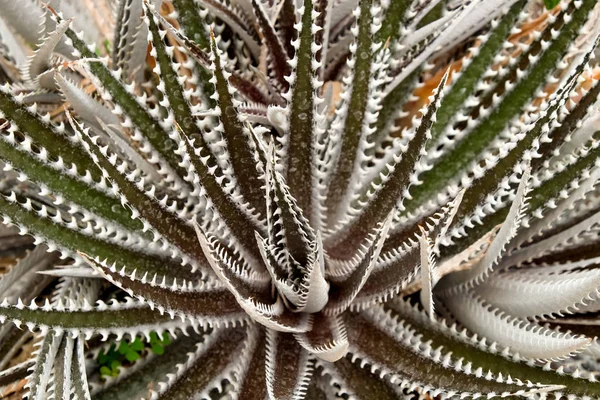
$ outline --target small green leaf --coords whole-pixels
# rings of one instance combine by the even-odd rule
[[[111,368],[113,375],[116,371],[117,374],[119,370],[120,365],[121,367],[121,362],[118,360],[113,360],[110,364],[110,368]],[[115,376],[114,374],[113,376]]]
[[[201,336],[192,332],[189,337],[181,336],[174,341],[172,350],[159,357],[154,357],[146,361],[130,371],[131,373],[124,375],[114,385],[104,386],[94,399],[99,400],[122,400],[137,399],[147,396],[149,384],[156,388],[156,382],[160,382],[167,372],[177,372],[177,364],[185,364],[188,359],[188,354],[197,350],[196,344],[202,340]]]
[[[547,9],[552,9],[557,6],[560,2],[560,0],[544,0],[544,3]]]
[[[112,47],[110,41],[107,39],[105,39],[103,43],[103,45],[107,54],[112,54]]]
[[[171,343],[171,339],[169,334],[168,332],[164,332],[162,336],[163,337],[162,341],[163,345],[169,345]]]
[[[118,348],[118,352],[123,355],[129,352],[130,350],[129,345],[124,341],[122,342],[121,342]]]
[[[98,360],[97,358],[99,364],[106,364],[106,363],[108,360],[108,356],[102,351],[101,351],[98,356]]]
[[[143,350],[144,346],[142,342],[139,338],[137,338],[130,344],[130,348],[135,351],[139,352]]]
[[[140,358],[140,354],[132,350],[129,350],[125,355],[125,357],[128,361],[133,362],[134,362]]]
[[[107,366],[103,366],[100,368],[100,372],[102,376],[111,376],[111,371]]]
[[[155,345],[153,346],[152,347],[152,352],[157,355],[160,355],[164,354],[164,347],[163,347],[160,345]]]

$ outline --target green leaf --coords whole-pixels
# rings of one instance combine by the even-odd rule
[[[143,342],[139,338],[135,337],[137,338],[130,344],[130,348],[135,351],[139,352],[143,350],[144,346]],[[156,335],[155,331],[151,333],[151,337],[152,339],[152,334]]]
[[[164,332],[162,336],[162,342],[164,345],[168,345],[171,344],[171,337],[169,333],[168,332]]]
[[[103,366],[100,368],[100,372],[102,376],[112,376],[112,371],[107,366]]]
[[[195,351],[198,343],[202,341],[203,337],[192,331],[189,336],[181,336],[176,339],[173,344],[173,351],[167,352],[160,357],[156,357],[146,363],[140,363],[141,365],[133,370],[113,385],[102,389],[95,398],[99,400],[130,400],[148,396],[148,387],[156,387],[157,382],[163,381],[168,373],[174,373],[178,370],[177,365],[184,365],[188,360],[188,353]]]
[[[544,3],[546,7],[548,10],[552,9],[557,6],[560,2],[562,0],[544,0]]]
[[[131,362],[133,362],[139,359],[140,358],[140,354],[134,351],[131,350],[126,353],[125,354],[126,359]]]
[[[107,354],[104,353],[104,351],[101,351],[98,356],[97,360],[99,364],[106,364],[109,358],[108,358]]]
[[[103,44],[106,54],[111,54],[112,52],[112,47],[111,42],[107,39],[106,38],[103,42]]]
[[[126,341],[121,341],[118,348],[117,350],[118,352],[119,353],[123,355],[130,351],[129,345],[128,345]]]
[[[122,365],[120,361],[118,360],[114,360],[110,362],[111,376],[115,376],[118,375],[119,371],[119,369],[121,366]]]
[[[164,347],[160,345],[156,344],[158,345],[151,346],[153,347],[151,349],[153,353],[157,355],[161,355],[164,354]]]

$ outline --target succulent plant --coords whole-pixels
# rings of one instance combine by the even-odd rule
[[[600,68],[594,59],[600,31],[600,5],[594,0],[170,0],[65,0],[46,3],[35,0],[0,0],[0,216],[0,255],[5,272],[0,281],[0,386],[17,398],[42,399],[371,399],[500,397],[600,399],[600,268],[600,203],[596,184],[600,175]]]

